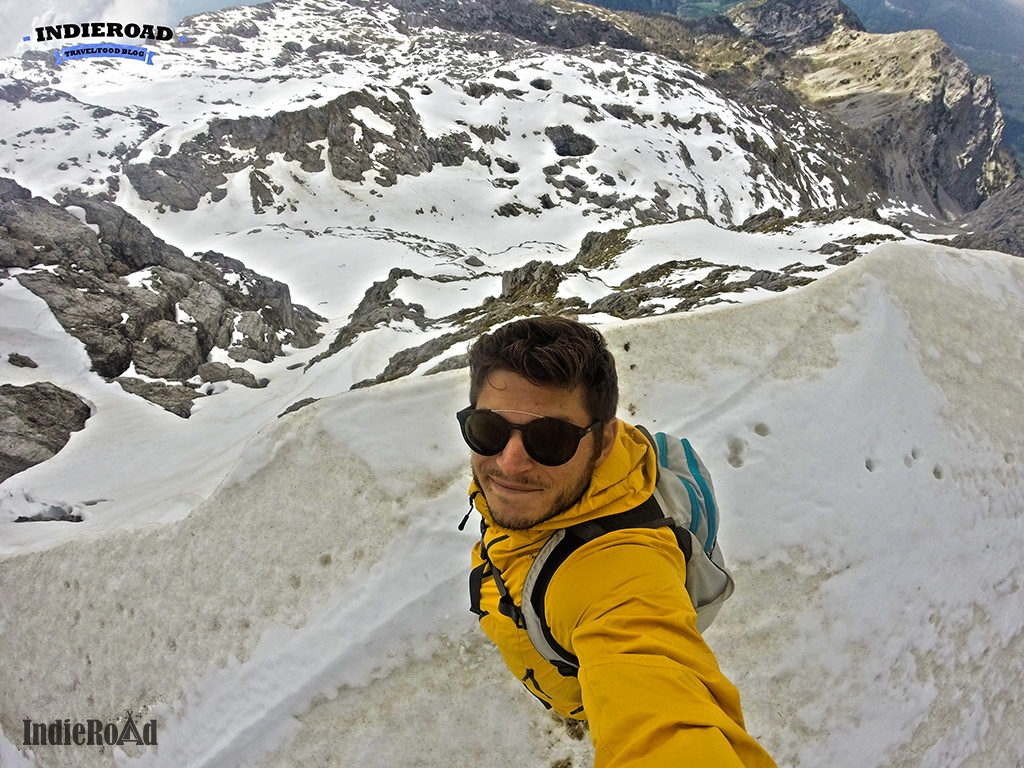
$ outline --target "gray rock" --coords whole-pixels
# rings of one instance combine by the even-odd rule
[[[142,222],[113,203],[97,200],[78,193],[67,195],[61,200],[62,204],[78,206],[85,210],[87,222],[99,229],[99,238],[109,255],[110,270],[116,274],[128,274],[149,267],[161,267],[185,274],[195,280],[209,279],[215,275],[211,272],[203,270],[193,259],[189,259],[182,251],[157,237]]]
[[[15,367],[30,368],[37,368],[38,364],[29,357],[18,353],[10,353],[8,356],[8,362]]]
[[[223,29],[224,34],[246,38],[257,38],[260,34],[260,30],[257,24],[250,19],[246,19]]]
[[[425,327],[426,320],[422,305],[410,305],[399,299],[392,298],[391,294],[397,287],[400,280],[417,276],[412,271],[400,268],[391,268],[387,280],[374,282],[365,292],[363,298],[344,327],[340,329],[327,350],[311,360],[310,366],[342,350],[354,342],[358,335],[381,325],[410,319],[420,327]]]
[[[192,259],[159,238],[135,218],[113,204],[72,193],[61,198],[68,204],[83,208],[88,225],[60,206],[29,194],[11,181],[0,189],[7,200],[0,203],[0,267],[19,267],[30,270],[18,275],[19,282],[46,302],[61,326],[84,344],[96,372],[109,379],[121,376],[134,361],[140,374],[156,378],[183,381],[192,377],[214,348],[229,349],[233,359],[269,361],[281,353],[284,343],[300,348],[316,344],[322,336],[317,329],[322,318],[304,307],[293,305],[288,286],[247,269],[241,262],[211,252]],[[145,287],[130,286],[124,277],[148,270]],[[249,372],[234,374],[248,386],[262,386]],[[189,316],[179,322],[179,310]],[[236,325],[242,339],[234,338]]]
[[[244,368],[238,367],[231,367],[229,373],[229,380],[233,382],[251,388],[264,388],[269,384],[269,380],[265,378],[258,379],[251,372]]]
[[[640,307],[643,292],[635,291],[621,291],[612,293],[593,303],[590,307],[590,311],[596,313],[606,313],[622,319],[627,319],[641,316]]]
[[[594,152],[597,147],[596,142],[588,136],[579,133],[570,125],[562,125],[545,128],[545,134],[553,143],[557,155],[564,157],[586,156]]]
[[[281,334],[281,343],[286,343],[298,348],[306,348],[319,342],[321,335],[317,329],[323,318],[304,306],[292,304],[289,286],[259,274],[248,268],[241,262],[214,252],[198,254],[203,264],[216,268],[222,284],[230,282],[232,287],[229,292],[220,291],[231,307],[256,312],[275,335]],[[235,312],[231,311],[222,321],[218,333],[218,346],[226,348],[229,343],[234,324]],[[280,354],[281,345],[277,343],[274,354]],[[231,275],[231,280],[227,281],[227,275]]]
[[[208,362],[199,366],[198,374],[205,383],[216,383],[228,381],[252,388],[264,388],[269,382],[266,378],[257,379],[254,374],[244,368],[232,366],[221,362]]]
[[[204,395],[186,386],[178,384],[167,384],[159,382],[151,382],[133,377],[122,376],[115,380],[125,391],[143,398],[182,418],[189,418],[194,400]]]
[[[106,258],[95,233],[72,214],[41,198],[17,198],[0,204],[0,231],[10,247],[2,257],[6,260],[0,263],[0,267],[14,267],[27,268],[37,265],[53,266],[64,263],[86,270],[105,270]]]
[[[240,42],[236,37],[225,35],[214,35],[209,38],[208,44],[213,45],[234,53],[243,53],[244,49]]]
[[[756,40],[768,47],[791,53],[803,47],[816,44],[826,39],[838,28],[842,28],[863,31],[864,27],[854,12],[839,0],[773,0],[765,3],[745,3],[728,13],[733,23],[741,33]]]
[[[19,282],[46,302],[64,329],[83,343],[97,373],[108,378],[116,377],[125,371],[132,362],[132,343],[153,321],[173,316],[173,301],[147,290],[130,288],[122,281],[113,279],[103,273],[98,275],[69,270],[55,272],[43,271],[18,275]]]
[[[210,383],[216,383],[230,380],[231,366],[225,363],[219,362],[206,362],[199,366],[197,372],[202,381]]]
[[[261,314],[255,311],[244,311],[239,314],[235,326],[242,338],[228,349],[228,356],[239,363],[252,359],[262,362],[269,362],[282,351],[281,343],[271,327],[264,320]]]
[[[550,262],[542,261],[531,261],[521,267],[510,270],[503,275],[500,300],[511,302],[524,302],[547,301],[553,300],[564,277],[561,269]]]
[[[962,233],[958,234],[952,239],[954,247],[997,250],[1024,258],[1024,180],[1018,180],[1013,185],[990,198],[976,210],[963,217],[957,224]]]
[[[195,322],[195,332],[204,357],[215,347],[227,348],[231,342],[233,327],[233,315],[230,311],[230,305],[222,292],[207,281],[193,284],[188,293],[177,303],[181,310],[189,315]]]
[[[285,410],[278,414],[277,418],[281,418],[287,415],[295,412],[318,401],[320,398],[312,397],[307,397],[295,402],[288,406]]]
[[[0,385],[0,483],[15,474],[50,458],[63,448],[70,438],[71,433],[82,429],[91,413],[89,405],[76,395],[47,382],[40,382],[21,387],[8,384]]]
[[[132,356],[138,373],[155,378],[174,380],[184,380],[190,378],[196,374],[203,357],[195,332],[191,329],[168,320],[159,320],[146,327],[143,338],[132,343]]]
[[[8,178],[0,178],[0,203],[18,199],[29,199],[33,196],[30,191],[20,185],[12,179]]]

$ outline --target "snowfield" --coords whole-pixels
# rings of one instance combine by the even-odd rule
[[[475,525],[456,530],[467,508],[468,461],[453,414],[466,403],[466,373],[457,371],[335,393],[284,417],[277,416],[307,388],[326,387],[331,368],[276,376],[267,390],[228,389],[184,421],[122,394],[89,373],[85,355],[9,280],[0,289],[0,352],[16,346],[96,405],[96,415],[56,458],[12,478],[0,488],[9,511],[28,495],[86,505],[84,523],[0,523],[0,721],[2,766],[457,766],[588,765],[590,747],[555,722],[507,675],[467,609],[466,574]],[[707,635],[723,667],[741,690],[748,726],[782,766],[942,768],[1023,764],[1024,570],[1024,263],[1005,255],[894,242],[810,285],[766,300],[643,321],[602,323],[623,378],[620,417],[689,437],[712,471],[723,510],[721,541],[739,587]],[[158,724],[158,746],[23,746],[23,720],[123,721]],[[5,379],[29,373],[0,362]]]

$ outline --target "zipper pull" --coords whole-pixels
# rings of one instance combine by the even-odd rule
[[[464,517],[458,527],[459,532],[464,531],[470,517],[475,508],[475,498],[478,492],[474,492],[469,498],[469,509]]]

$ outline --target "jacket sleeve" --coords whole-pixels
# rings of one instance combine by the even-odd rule
[[[546,609],[554,637],[580,660],[579,683],[595,749],[594,768],[770,767],[776,764],[744,729],[738,691],[723,675],[714,656],[696,628],[696,614],[685,591],[685,563],[671,531],[647,529],[602,537],[582,547],[561,566],[549,586]]]

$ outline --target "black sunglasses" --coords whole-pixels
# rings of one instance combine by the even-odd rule
[[[458,412],[457,416],[465,442],[474,452],[484,456],[493,456],[502,452],[511,438],[512,431],[520,431],[526,453],[537,463],[547,466],[559,466],[571,460],[576,453],[583,437],[602,423],[598,420],[584,428],[558,418],[540,416],[524,424],[513,424],[494,411],[475,409],[471,407]]]

